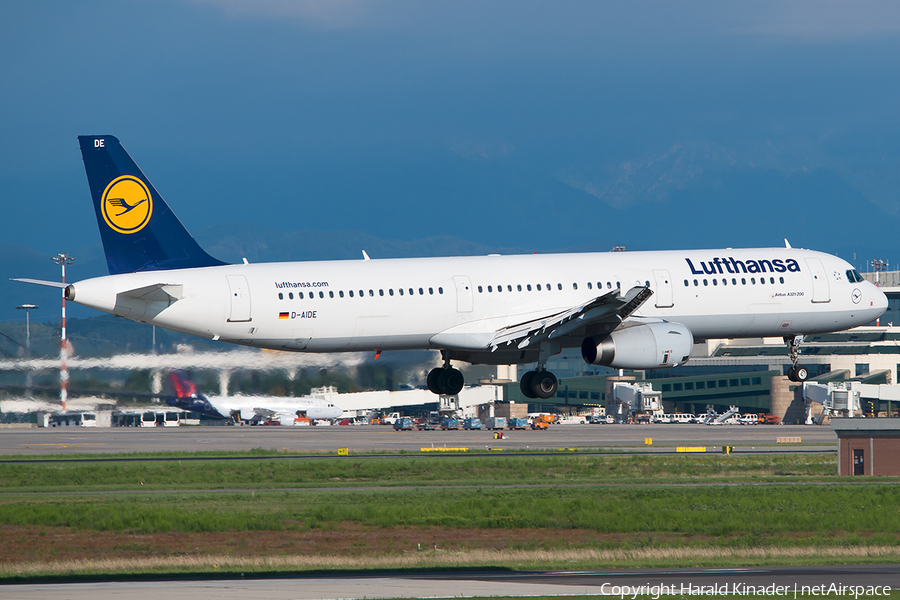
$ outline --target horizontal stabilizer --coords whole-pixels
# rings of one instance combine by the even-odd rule
[[[160,283],[133,289],[123,292],[119,292],[117,295],[136,299],[148,302],[164,302],[170,305],[183,297],[183,285],[179,284],[173,284]]]
[[[48,287],[52,287],[62,289],[66,288],[69,285],[61,282],[22,278],[11,278],[12,281],[34,284]]]

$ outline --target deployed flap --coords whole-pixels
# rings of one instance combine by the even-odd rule
[[[579,306],[498,330],[490,343],[491,350],[495,351],[500,345],[517,342],[517,347],[521,349],[533,343],[569,335],[590,324],[614,319],[617,324],[635,312],[653,293],[648,287],[633,287],[624,296],[620,295],[621,290],[617,289],[595,298]]]
[[[183,284],[174,284],[159,283],[118,293],[117,296],[131,298],[148,302],[164,302],[169,305],[182,298],[183,288]]]

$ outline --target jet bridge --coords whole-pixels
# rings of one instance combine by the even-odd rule
[[[806,411],[806,424],[821,424],[827,417],[836,416],[852,417],[860,408],[861,388],[900,387],[900,386],[882,386],[863,384],[851,381],[852,382],[829,382],[825,384],[806,382],[803,386],[803,394]],[[814,403],[820,404],[821,408],[816,415]],[[873,389],[865,391],[872,393]]]
[[[654,390],[650,382],[614,382],[612,390],[613,402],[607,405],[607,414],[617,414],[621,415],[638,413],[659,414],[663,413],[662,392]]]

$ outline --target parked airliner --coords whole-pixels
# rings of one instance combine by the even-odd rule
[[[310,419],[311,421],[336,419],[342,415],[343,411],[325,397],[307,396],[298,398],[270,396],[205,396],[197,391],[195,384],[172,371],[169,376],[176,395],[165,400],[168,405],[210,416],[234,420],[239,423],[252,421],[293,419],[298,417]]]
[[[63,293],[68,300],[125,318],[199,336],[252,347],[311,352],[376,351],[411,349],[440,349],[444,365],[429,372],[428,386],[434,394],[458,394],[465,381],[450,360],[487,364],[538,363],[520,379],[526,397],[549,398],[557,391],[557,378],[545,368],[549,358],[567,347],[580,347],[586,362],[624,369],[673,368],[687,363],[695,339],[782,336],[791,349],[790,379],[806,380],[808,371],[798,364],[802,335],[841,330],[872,322],[887,309],[887,297],[843,259],[823,253],[789,247],[771,248],[394,259],[349,260],[228,265],[202,250],[113,135],[78,137],[110,274],[65,285]],[[27,282],[63,288],[61,283],[22,279]]]

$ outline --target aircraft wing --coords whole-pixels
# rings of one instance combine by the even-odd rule
[[[533,344],[569,335],[576,335],[589,325],[604,322],[614,322],[616,326],[640,307],[654,293],[647,287],[635,286],[622,295],[619,288],[575,307],[497,330],[489,345],[492,352],[502,345],[516,344],[517,348],[521,349]]]

